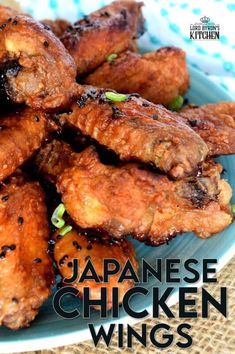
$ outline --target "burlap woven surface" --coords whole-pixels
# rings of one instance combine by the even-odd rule
[[[228,316],[226,319],[215,310],[210,310],[210,317],[207,319],[198,318],[184,321],[191,324],[192,328],[190,332],[193,338],[193,345],[187,349],[180,349],[174,344],[167,349],[159,350],[149,343],[147,349],[135,341],[132,349],[122,348],[117,348],[117,336],[116,334],[108,349],[102,342],[96,349],[91,341],[87,341],[77,344],[53,349],[34,352],[29,352],[32,354],[47,354],[98,353],[102,354],[113,353],[139,353],[144,354],[159,353],[176,354],[180,353],[201,354],[231,354],[235,353],[235,279],[234,275],[235,263],[235,256],[230,263],[217,275],[218,282],[203,286],[216,298],[219,299],[220,286],[228,287]],[[170,325],[173,333],[176,333],[176,329],[179,324],[183,322],[177,318],[177,313],[178,305],[173,307],[176,319],[168,319],[163,314],[159,319],[155,320],[149,319],[134,326],[135,330],[139,329],[142,323],[146,323],[149,329],[158,322],[163,322]],[[201,291],[200,290],[197,296],[200,305],[200,297]],[[199,304],[199,314],[201,307]]]

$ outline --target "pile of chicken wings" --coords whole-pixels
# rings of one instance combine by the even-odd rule
[[[232,221],[230,200],[233,192],[227,181],[221,178],[222,166],[213,161],[214,156],[235,153],[235,102],[223,102],[201,106],[188,105],[177,111],[170,110],[175,99],[185,94],[189,86],[189,75],[184,51],[175,47],[164,47],[154,52],[142,54],[138,51],[137,39],[145,32],[142,11],[142,3],[129,0],[117,1],[85,17],[73,24],[61,19],[38,22],[30,16],[7,7],[0,7],[0,198],[0,324],[13,329],[28,326],[37,314],[40,306],[49,297],[54,280],[53,259],[62,278],[71,276],[73,259],[78,259],[80,268],[84,269],[87,258],[91,259],[102,273],[102,259],[116,257],[123,266],[129,258],[137,271],[137,262],[134,249],[127,236],[134,238],[149,245],[157,246],[167,242],[179,233],[194,232],[200,237],[206,238],[225,229]],[[120,303],[126,290],[135,285],[131,282],[117,283],[115,276],[110,284],[76,284],[81,294],[85,285],[91,286],[93,299],[100,297],[100,286],[118,286],[120,290]],[[56,208],[58,221],[52,225],[50,218]]]

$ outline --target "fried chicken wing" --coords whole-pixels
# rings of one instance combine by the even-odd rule
[[[2,118],[0,118],[0,164],[1,168],[0,173],[0,182],[10,175],[32,155],[41,145],[47,136],[51,128],[45,114],[39,111],[35,111],[29,108],[25,109],[22,109],[17,112],[8,114]]]
[[[142,3],[129,0],[123,1],[115,1],[110,5],[106,6],[75,23],[73,27],[69,27],[68,29],[60,39],[76,62],[78,75],[84,74],[89,72],[96,68],[105,61],[108,56],[113,53],[119,53],[135,47],[134,40],[144,33],[143,24],[143,18],[141,12]]]
[[[73,272],[72,263],[74,259],[78,259],[79,275],[83,272],[88,259],[90,259],[94,267],[97,274],[100,278],[100,282],[99,283],[89,280],[79,283],[76,281],[71,284],[79,290],[79,296],[83,297],[83,291],[84,287],[89,287],[91,293],[90,298],[94,300],[100,299],[100,291],[101,287],[107,287],[107,309],[112,309],[112,288],[115,287],[119,288],[119,302],[121,303],[126,291],[134,286],[134,282],[129,280],[118,283],[119,274],[111,276],[108,283],[104,283],[102,278],[104,273],[103,262],[106,259],[115,259],[119,262],[121,269],[123,268],[128,259],[129,259],[136,272],[138,271],[138,265],[133,245],[128,240],[122,240],[119,242],[108,241],[104,242],[99,238],[90,238],[73,230],[61,238],[55,235],[54,257],[58,268],[62,278],[71,278]],[[99,306],[94,308],[100,309]]]
[[[130,234],[141,241],[155,245],[164,243],[178,233],[192,231],[201,237],[205,238],[222,230],[230,224],[232,220],[229,203],[231,196],[231,189],[227,182],[220,179],[221,166],[213,163],[204,163],[202,176],[198,177],[192,177],[178,181],[171,181],[164,175],[156,174],[134,163],[122,165],[117,167],[102,164],[93,148],[89,147],[81,153],[74,153],[67,144],[58,141],[54,141],[41,149],[37,158],[36,163],[40,173],[51,180],[56,182],[57,189],[70,216],[80,227],[103,230],[117,238]]]
[[[68,104],[72,97],[79,88],[75,81],[76,75],[76,68],[75,63],[58,38],[42,24],[27,16],[18,15],[14,17],[6,18],[5,22],[1,25],[0,38],[0,70],[1,76],[0,83],[1,103],[12,102],[17,104],[24,103],[34,108],[47,110],[64,107]]]
[[[106,98],[104,89],[96,89],[88,86],[84,90],[84,94],[80,96],[76,103],[73,104],[69,112],[60,115],[60,123],[66,122],[73,127],[79,129],[84,135],[88,135],[96,140],[101,144],[116,152],[122,160],[136,159],[148,163],[152,163],[158,168],[164,171],[175,178],[180,178],[193,173],[197,170],[199,165],[206,157],[208,150],[206,145],[199,135],[178,119],[176,115],[163,107],[155,105],[140,98],[129,95],[125,102],[114,102]]]
[[[201,106],[197,106],[191,105],[187,106],[180,111],[180,115],[183,117],[184,121],[198,133],[207,144],[209,148],[209,154],[212,156],[226,154],[235,154],[235,102],[219,102],[221,103],[209,104]]]
[[[185,93],[189,84],[189,76],[186,63],[184,50],[174,47],[164,47],[154,52],[142,55],[132,52],[121,53],[117,58],[111,61],[107,61],[95,71],[87,76],[84,80],[86,84],[100,87],[113,89],[119,92],[126,93],[130,93],[137,92],[144,98],[155,103],[167,105],[177,96]]]
[[[50,294],[50,288],[53,282],[53,273],[52,262],[47,252],[48,245],[49,229],[47,219],[47,213],[44,198],[44,194],[41,188],[37,182],[29,182],[21,175],[18,174],[11,178],[9,184],[1,186],[0,195],[0,285],[0,324],[8,327],[12,329],[16,329],[27,326],[35,318],[42,303],[47,299]]]

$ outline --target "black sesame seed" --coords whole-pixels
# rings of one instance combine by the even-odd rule
[[[153,120],[157,120],[158,119],[158,115],[157,114],[153,114],[152,116]]]
[[[6,253],[8,250],[9,246],[5,245],[1,247],[1,250]]]
[[[48,251],[49,253],[53,253],[54,252],[55,242],[54,240],[49,240],[48,243]]]
[[[4,23],[0,26],[0,30],[3,30],[7,25],[8,24]]]
[[[4,180],[4,185],[11,183],[10,182],[10,178],[9,177]]]
[[[68,262],[67,266],[70,268],[74,267],[73,266],[73,263],[72,262]]]
[[[37,122],[41,121],[40,120],[39,116],[35,115],[37,116],[34,116],[34,120]]]
[[[120,13],[126,21],[127,18],[127,13],[126,9],[122,9],[120,12]]]
[[[4,259],[6,255],[6,253],[5,252],[1,252],[0,255],[0,259]]]
[[[122,113],[118,107],[114,106],[112,106],[112,118],[117,119],[115,118],[120,118],[121,115],[122,117]]]
[[[77,250],[81,250],[82,248],[78,243],[77,241],[73,241],[73,244]]]
[[[43,24],[44,28],[44,29],[49,30],[51,30],[51,27],[49,25],[45,24]]]
[[[17,23],[17,20],[15,20],[11,23],[14,25],[17,25],[18,21]]]
[[[12,244],[13,245],[5,245],[1,247],[2,252],[6,254],[7,251],[12,251],[16,249],[16,245]]]
[[[151,105],[149,103],[145,102],[143,102],[142,105],[144,107],[149,107]]]
[[[0,199],[5,202],[6,201],[9,199],[9,196],[7,195],[4,196]]]
[[[24,221],[23,217],[19,216],[18,219],[18,224],[21,225],[22,225]]]
[[[101,14],[101,16],[110,17],[110,15],[107,11],[103,11]]]
[[[34,261],[36,263],[41,263],[43,261],[39,258],[35,258]]]
[[[192,127],[196,127],[198,123],[198,121],[196,120],[189,120],[189,125]]]
[[[16,298],[14,297],[13,296],[12,301],[14,304],[18,304],[19,302],[20,301]]]
[[[135,97],[139,98],[141,96],[137,93],[132,93],[131,92],[130,97]]]
[[[68,258],[68,255],[66,255],[60,259],[59,264],[61,267],[63,265]]]
[[[88,24],[89,23],[90,23],[89,17],[86,15],[83,17],[83,21]]]
[[[46,41],[45,40],[43,44],[45,48],[48,48],[49,47],[49,43]]]
[[[81,108],[83,108],[86,104],[86,98],[82,96],[77,100],[78,107],[79,106]]]

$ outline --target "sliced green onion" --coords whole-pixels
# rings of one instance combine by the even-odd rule
[[[59,235],[62,236],[66,235],[66,234],[72,230],[72,226],[70,225],[68,225],[64,227],[60,230],[59,231]]]
[[[109,55],[106,60],[109,62],[111,62],[117,58],[119,56],[115,53],[113,53]]]
[[[168,106],[169,109],[173,111],[178,111],[182,106],[184,102],[184,98],[183,97],[179,95],[180,96],[177,96],[172,100]]]
[[[127,95],[123,94],[121,94],[113,92],[105,92],[105,94],[106,98],[112,101],[117,102],[121,102],[125,101],[128,97]]]
[[[54,226],[58,228],[62,228],[65,224],[65,220],[64,222],[63,217],[65,210],[65,208],[63,203],[62,203],[58,205],[56,209],[55,209],[51,218],[51,221]]]
[[[232,212],[235,216],[235,204],[232,204]]]

